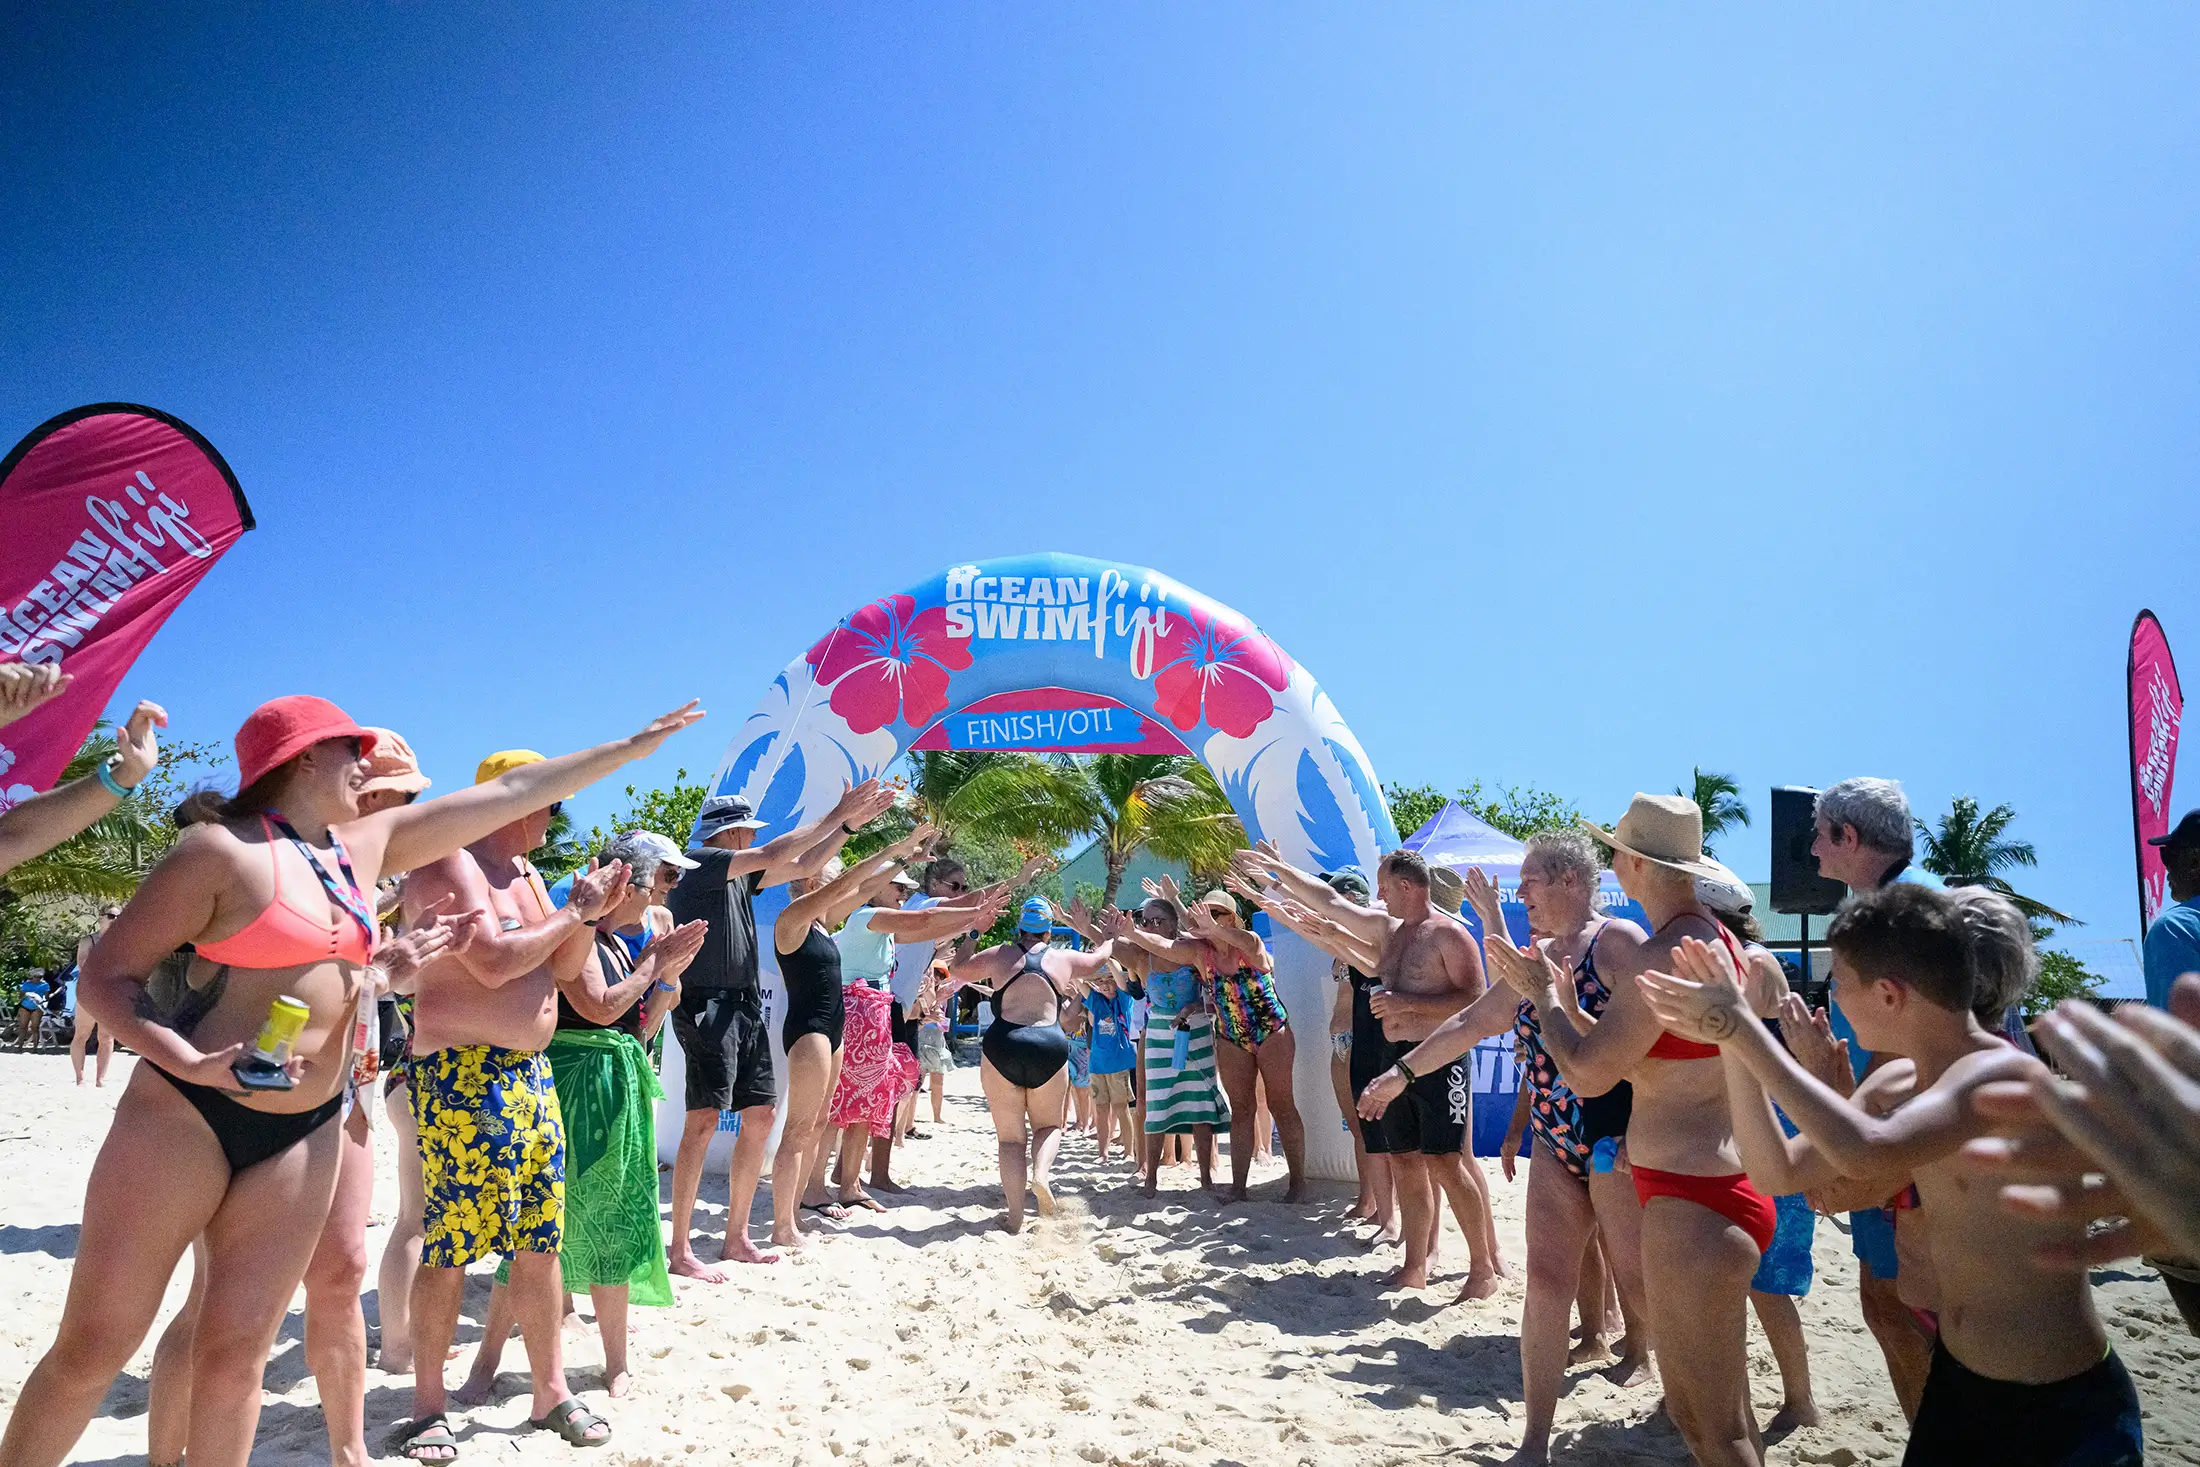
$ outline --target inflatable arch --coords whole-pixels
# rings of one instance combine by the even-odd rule
[[[1147,568],[1050,553],[956,566],[910,590],[871,601],[844,618],[780,674],[730,744],[710,785],[714,794],[742,794],[755,805],[767,839],[827,810],[848,783],[877,776],[909,749],[1010,749],[1035,752],[1192,753],[1212,770],[1252,840],[1272,839],[1293,864],[1318,871],[1354,864],[1367,871],[1399,841],[1367,756],[1312,675],[1237,612]],[[1329,958],[1293,933],[1271,932],[1279,985],[1300,1032],[1294,1089],[1307,1125],[1310,1170],[1320,1177],[1351,1179],[1353,1153],[1335,1104],[1325,1039],[1332,996]],[[778,986],[769,943],[762,954],[767,985]]]

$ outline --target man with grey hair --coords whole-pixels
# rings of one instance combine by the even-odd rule
[[[1905,793],[1895,780],[1855,776],[1832,785],[1818,795],[1814,805],[1815,833],[1811,850],[1823,875],[1846,884],[1853,895],[1903,881],[1938,887],[1944,883],[1914,864],[1914,825]],[[1900,1297],[1897,1287],[1898,1262],[1892,1211],[1879,1205],[1850,1211],[1852,1250],[1857,1258],[1861,1311],[1885,1358],[1894,1390],[1905,1416],[1914,1420],[1931,1364],[1934,1340]],[[1858,1045],[1853,1027],[1829,992],[1828,1017],[1834,1033],[1847,1042],[1854,1083],[1878,1066],[1873,1054]]]

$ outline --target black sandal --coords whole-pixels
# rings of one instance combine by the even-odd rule
[[[593,1447],[602,1445],[610,1439],[610,1424],[607,1419],[589,1410],[574,1396],[556,1404],[544,1418],[530,1419],[529,1424],[533,1429],[554,1431],[568,1444],[575,1447]],[[599,1426],[604,1428],[603,1435],[591,1438],[587,1434],[590,1430]]]
[[[455,1460],[459,1452],[459,1443],[450,1430],[447,1418],[443,1413],[405,1423],[396,1434],[395,1443],[401,1455],[415,1462],[430,1463],[445,1463]],[[423,1455],[423,1449],[448,1453],[435,1456]]]

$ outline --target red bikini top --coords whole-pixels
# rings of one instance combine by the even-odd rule
[[[1648,1052],[1648,1057],[1663,1060],[1692,1060],[1716,1058],[1721,1054],[1720,1046],[1690,1041],[1662,1031]],[[1733,958],[1739,972],[1746,974],[1746,956],[1724,924],[1714,922],[1715,930]]]
[[[332,924],[321,913],[306,914],[283,898],[276,823],[262,814],[275,897],[245,928],[228,938],[195,944],[197,953],[208,961],[246,969],[290,968],[333,959],[364,965],[372,952],[372,920],[341,841],[331,831],[330,839],[345,882],[341,886],[284,821],[280,831],[298,846],[330,896],[348,915]]]

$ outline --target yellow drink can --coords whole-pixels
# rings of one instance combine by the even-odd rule
[[[255,1042],[255,1049],[260,1056],[279,1064],[287,1059],[292,1045],[302,1031],[310,1015],[309,1006],[294,997],[280,996],[272,1004],[267,1018]]]

